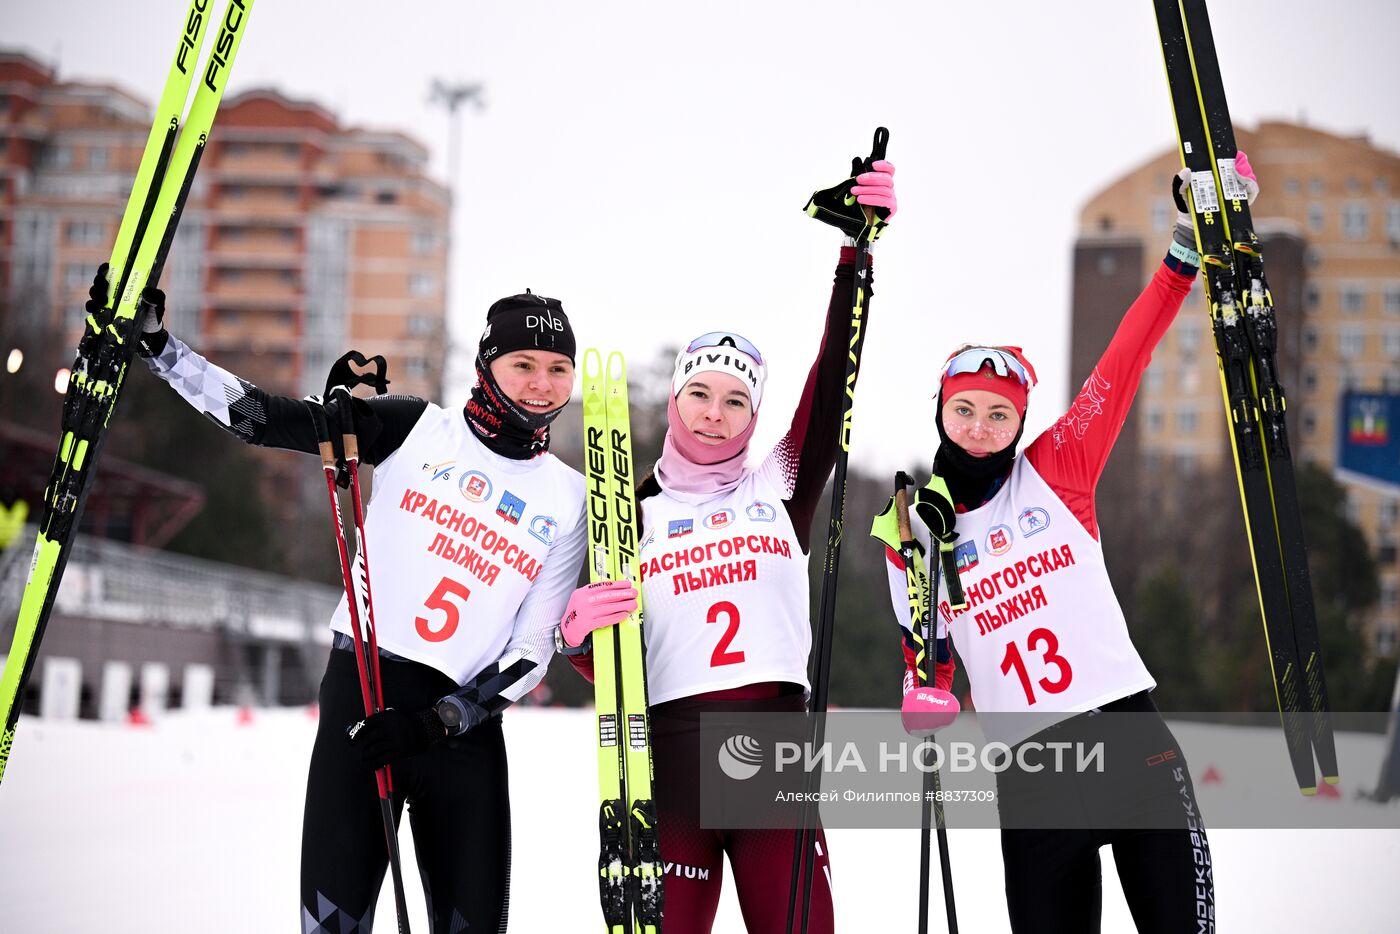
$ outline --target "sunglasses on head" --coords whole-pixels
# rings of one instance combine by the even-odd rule
[[[686,353],[692,353],[710,347],[730,347],[751,357],[760,365],[766,365],[761,353],[749,340],[733,332],[716,331],[704,334],[692,340],[686,347]]]
[[[1024,364],[1011,352],[999,348],[989,347],[972,347],[956,353],[945,365],[943,375],[950,376],[968,373],[977,373],[989,364],[998,376],[1011,376],[1028,388],[1035,386],[1035,379]]]

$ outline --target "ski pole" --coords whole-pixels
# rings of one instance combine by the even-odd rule
[[[917,601],[910,600],[911,628],[922,663],[921,684],[935,684],[936,636],[933,625],[933,614],[938,602],[941,567],[936,568],[932,590],[919,564],[909,517],[907,488],[913,479],[901,471],[896,477],[894,498],[903,560],[911,594],[917,594]],[[927,934],[930,863],[931,812],[937,827],[937,839],[949,934],[957,934],[958,930],[939,769],[935,768],[923,775],[921,803],[922,816],[921,821],[919,933]]]
[[[323,404],[316,399],[308,399],[327,485],[343,583],[353,636],[354,650],[360,682],[362,699],[366,718],[382,710],[382,693],[379,686],[377,648],[372,662],[367,658],[366,635],[359,607],[359,599],[343,527],[343,518],[336,488],[338,467]],[[390,769],[386,766],[374,772],[394,890],[398,926],[401,934],[409,934],[409,925],[397,838],[397,829],[393,813]],[[357,533],[360,549],[354,561],[365,584],[365,594],[368,598],[368,567],[363,548],[364,543],[357,482],[355,482]],[[349,434],[343,433],[347,465],[356,481],[358,476],[357,436],[351,420]],[[368,642],[374,643],[371,618]],[[349,407],[349,399],[342,399],[342,405]]]
[[[814,647],[812,687],[812,712],[809,748],[819,748],[824,736],[824,715],[828,701],[828,687],[841,541],[843,533],[851,419],[868,303],[867,288],[869,251],[875,227],[874,210],[863,207],[867,223],[857,237],[845,380],[845,392],[837,457],[835,465],[818,625]],[[801,866],[801,932],[807,933],[816,835],[815,828],[808,829],[808,800],[820,781],[808,772],[804,777],[804,789],[792,860],[786,931],[792,934],[798,897],[798,874]],[[884,159],[888,140],[888,129],[880,127],[875,130],[871,154],[862,162],[858,156],[853,167],[868,170],[875,161]]]

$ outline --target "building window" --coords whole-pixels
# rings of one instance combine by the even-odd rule
[[[435,280],[431,274],[423,273],[412,273],[409,278],[409,293],[415,297],[425,297],[433,294],[435,290]]]
[[[1303,436],[1310,437],[1315,434],[1317,425],[1316,413],[1310,408],[1302,413],[1301,421]]]
[[[397,193],[391,190],[381,190],[376,193],[375,201],[380,204],[392,204],[397,202]]]
[[[1165,232],[1173,226],[1175,218],[1174,206],[1165,199],[1159,198],[1153,202],[1151,213],[1151,225],[1153,230],[1157,232]]]
[[[1316,311],[1320,303],[1320,289],[1315,283],[1310,283],[1305,287],[1304,298],[1304,309],[1309,312]]]
[[[411,251],[417,255],[423,255],[431,253],[437,248],[437,237],[434,231],[428,230],[415,230],[411,236]]]
[[[1316,326],[1309,325],[1304,328],[1302,335],[1302,341],[1304,352],[1316,352],[1319,342],[1319,335]]]
[[[1400,370],[1393,368],[1387,368],[1383,374],[1382,381],[1382,391],[1388,393],[1400,393]]]
[[[1379,609],[1385,612],[1393,611],[1400,603],[1400,592],[1397,588],[1397,584],[1394,580],[1382,581],[1380,590]]]
[[[246,196],[247,192],[246,188],[241,185],[231,184],[222,186],[220,193],[224,198],[232,200],[241,199]]]
[[[1388,497],[1380,503],[1378,512],[1380,529],[1388,529],[1395,527],[1400,521],[1400,498]]]
[[[1285,179],[1284,184],[1284,193],[1288,195],[1297,195],[1300,191],[1301,187],[1299,181],[1296,177],[1290,177]]]
[[[1400,241],[1400,202],[1393,201],[1388,203],[1386,210],[1386,237],[1392,241]]]
[[[1316,391],[1318,383],[1318,376],[1315,368],[1309,367],[1304,369],[1302,376],[1302,389],[1305,394],[1310,394]]]
[[[1312,178],[1309,183],[1309,189],[1312,194],[1319,195],[1324,194],[1326,190],[1325,182],[1320,178]]]
[[[1143,388],[1150,393],[1160,393],[1165,385],[1165,375],[1160,367],[1150,367],[1144,375],[1143,384]]]
[[[71,289],[83,288],[91,283],[94,273],[85,264],[67,264],[64,268],[64,284],[66,288]]]
[[[1173,458],[1176,470],[1179,476],[1184,477],[1193,476],[1196,472],[1197,462],[1195,452],[1188,450],[1182,450],[1174,453]]]
[[[1194,356],[1199,349],[1201,338],[1201,326],[1195,321],[1189,321],[1179,325],[1177,341],[1178,347],[1183,356]]]
[[[1388,327],[1383,333],[1383,344],[1385,356],[1394,360],[1400,359],[1400,327]]]
[[[1360,181],[1354,177],[1350,177],[1346,180],[1345,187],[1347,194],[1356,194],[1360,192],[1362,187]]]
[[[1116,256],[1108,252],[1103,252],[1097,258],[1096,266],[1098,274],[1103,277],[1108,277],[1114,275],[1118,270],[1118,261]]]
[[[1350,326],[1339,329],[1339,355],[1345,359],[1353,359],[1363,355],[1365,348],[1365,334],[1359,327]]]
[[[1308,225],[1311,230],[1317,232],[1323,229],[1325,225],[1325,210],[1322,204],[1316,203],[1312,203],[1308,205]]]
[[[1342,215],[1342,233],[1345,238],[1354,240],[1366,238],[1368,233],[1369,213],[1367,205],[1361,202],[1352,202],[1344,205]]]
[[[1358,370],[1350,367],[1344,367],[1339,371],[1338,378],[1339,391],[1342,393],[1362,389],[1362,379]]]
[[[435,321],[431,315],[423,314],[411,314],[408,319],[408,332],[411,337],[426,337],[436,333]]]
[[[428,377],[430,373],[430,369],[427,361],[420,358],[412,357],[405,360],[405,370],[407,377],[415,379],[423,379]]]
[[[1392,655],[1396,652],[1397,634],[1396,627],[1391,624],[1385,624],[1378,627],[1375,642],[1376,653],[1387,657]]]
[[[104,147],[95,147],[89,150],[88,157],[88,162],[91,169],[100,171],[107,169],[109,162],[109,150]]]
[[[1195,406],[1182,406],[1175,412],[1175,419],[1177,431],[1183,434],[1192,434],[1197,430],[1198,422],[1198,414]]]
[[[1377,177],[1374,181],[1373,186],[1374,194],[1382,196],[1387,194],[1389,190],[1389,184],[1387,178],[1383,177]]]
[[[1363,287],[1353,284],[1347,284],[1342,287],[1341,294],[1341,307],[1344,312],[1356,314],[1365,311],[1365,292]]]
[[[1400,315],[1400,285],[1388,285],[1384,287],[1382,305],[1386,314],[1393,315]]]
[[[68,244],[81,246],[103,244],[105,231],[104,225],[99,222],[84,221],[82,222],[68,222],[65,226],[65,239]]]
[[[1152,434],[1160,433],[1164,427],[1165,423],[1164,413],[1157,406],[1147,408],[1145,418],[1147,431]]]

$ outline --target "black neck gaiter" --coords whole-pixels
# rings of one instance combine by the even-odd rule
[[[473,433],[493,452],[513,460],[526,460],[547,452],[549,445],[549,425],[563,411],[564,405],[545,413],[530,413],[521,408],[506,396],[494,379],[487,364],[478,356],[476,363],[478,379],[464,408],[464,416]]]
[[[942,400],[940,395],[935,422],[941,442],[934,459],[933,472],[943,477],[947,483],[955,504],[967,510],[976,509],[993,495],[1009,472],[1024,428],[1024,420],[1014,440],[1003,451],[984,457],[974,457],[947,438],[942,415]]]

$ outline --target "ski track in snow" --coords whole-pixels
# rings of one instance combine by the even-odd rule
[[[230,708],[206,712],[168,715],[151,728],[22,719],[0,800],[0,931],[33,934],[98,930],[108,933],[298,931],[298,867],[305,770],[316,723],[304,710],[260,710],[243,726]],[[586,711],[524,708],[507,713],[514,837],[510,930],[519,932],[598,931],[596,801],[590,716]],[[1393,930],[1394,916],[1386,888],[1400,867],[1400,831],[1213,831],[1209,831],[1217,885],[1217,920],[1226,931],[1346,931],[1355,934]],[[838,930],[914,930],[917,914],[917,830],[830,830]],[[978,934],[1008,932],[997,831],[955,829],[949,833],[960,928]],[[1134,930],[1113,871],[1111,850],[1104,849],[1104,933]],[[400,832],[412,927],[428,931],[409,832]],[[743,932],[731,881],[727,880],[715,932]],[[394,928],[392,894],[386,883],[377,913],[379,931]],[[945,930],[935,859],[931,914],[933,931]],[[1348,776],[1348,788],[1363,785],[1372,776]],[[1201,805],[1210,828],[1210,794],[1204,792]]]

